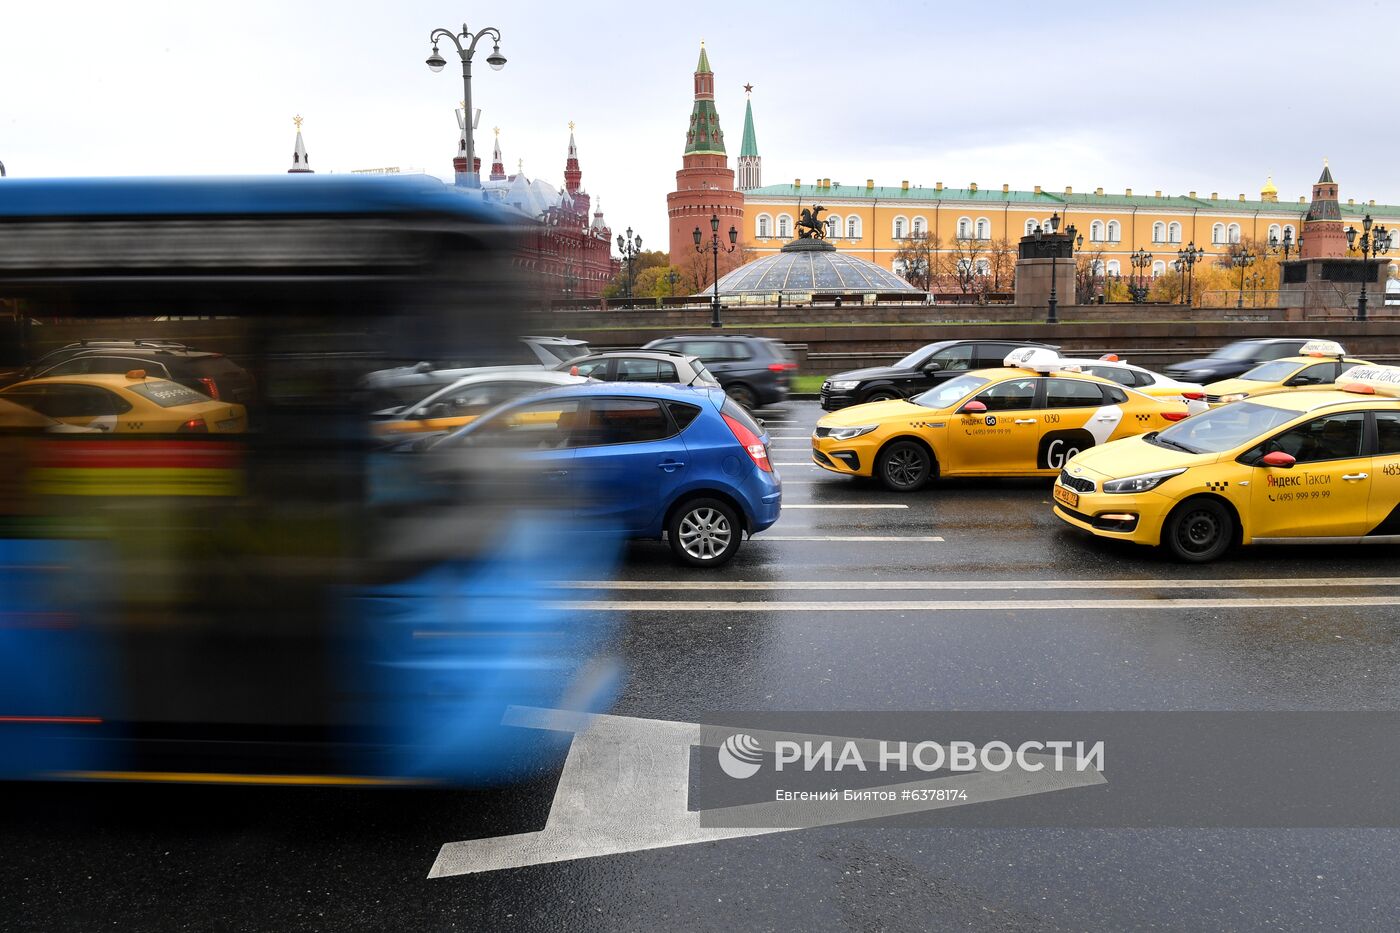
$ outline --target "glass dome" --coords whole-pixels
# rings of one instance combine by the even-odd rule
[[[817,240],[793,240],[777,254],[752,261],[723,276],[718,283],[719,295],[759,295],[790,292],[853,295],[902,293],[916,296],[924,292],[890,271],[857,256],[839,252],[830,244]]]

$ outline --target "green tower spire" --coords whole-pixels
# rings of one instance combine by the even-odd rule
[[[723,133],[719,125],[719,118],[714,103],[714,78],[702,40],[700,55],[694,78],[694,101],[687,138],[685,154],[726,154],[723,141]]]
[[[740,157],[758,157],[758,153],[754,128],[751,100],[747,100]]]

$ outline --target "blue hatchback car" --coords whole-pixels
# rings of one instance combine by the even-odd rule
[[[757,422],[718,387],[689,387],[635,383],[605,383],[561,388],[537,393],[497,408],[432,445],[433,452],[506,450],[523,475],[544,479],[589,527],[634,538],[667,538],[677,560],[693,566],[712,567],[726,563],[737,552],[743,537],[768,529],[780,517],[781,480],[769,456],[769,436]]]

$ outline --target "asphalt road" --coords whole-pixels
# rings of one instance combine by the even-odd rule
[[[429,878],[444,843],[539,831],[547,823],[561,775],[555,770],[508,789],[370,792],[350,789],[30,785],[0,788],[0,930],[269,930],[789,930],[1392,929],[1400,912],[1400,832],[1392,830],[1090,829],[925,829],[845,825]],[[1050,512],[1047,481],[949,482],[908,497],[842,479],[810,466],[806,438],[819,410],[806,401],[767,415],[785,488],[785,516],[720,572],[698,576],[674,566],[663,543],[633,544],[618,585],[573,587],[566,597],[624,620],[616,650],[628,673],[615,715],[682,722],[737,710],[1400,710],[1400,590],[1394,549],[1261,549],[1237,553],[1208,568],[1184,567],[1144,549],[1098,543],[1062,527]],[[1084,607],[1109,597],[1131,601],[1121,609]],[[1351,606],[1344,597],[1381,597],[1382,605]]]

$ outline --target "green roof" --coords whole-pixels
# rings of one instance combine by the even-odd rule
[[[739,156],[744,157],[758,157],[755,133],[753,123],[751,100],[746,102],[746,109],[741,149]]]
[[[713,100],[697,99],[694,103],[687,138],[685,153],[725,154],[722,131],[719,125],[719,118]]]
[[[1308,209],[1307,203],[1228,199],[1193,198],[1188,196],[1167,196],[1163,197],[1115,194],[1075,193],[1071,194],[1017,190],[944,188],[940,190],[926,187],[866,187],[862,185],[802,186],[778,184],[745,191],[746,198],[779,197],[823,198],[829,200],[936,201],[975,202],[1084,207],[1165,209],[1285,214],[1304,215]],[[1342,203],[1342,213],[1360,216],[1368,212],[1386,216],[1400,216],[1400,206],[1394,205],[1358,203],[1352,206]]]
[[[712,72],[703,42],[702,41],[698,63],[696,69],[696,73],[701,73],[708,74]]]

